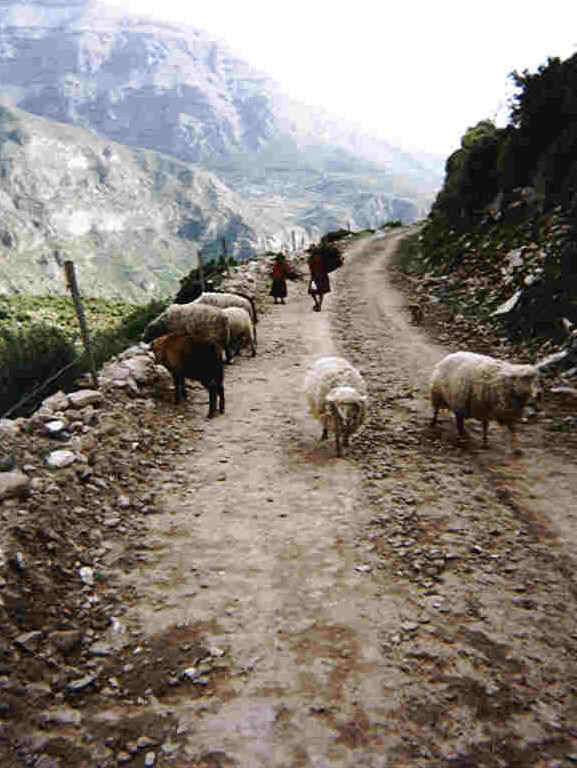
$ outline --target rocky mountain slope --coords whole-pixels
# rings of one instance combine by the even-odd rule
[[[131,148],[102,139],[83,129],[33,116],[14,108],[0,107],[0,207],[3,213],[0,228],[0,292],[62,293],[64,285],[62,265],[67,258],[75,261],[81,290],[88,296],[117,295],[130,300],[173,293],[180,277],[195,266],[198,244],[215,243],[222,237],[235,242],[238,254],[250,254],[258,245],[257,233],[274,235],[278,224],[262,216],[257,219],[252,208],[212,173],[153,151]]]
[[[38,0],[31,2],[8,1],[0,4],[0,95],[5,105],[25,111],[15,113],[24,133],[47,131],[46,146],[52,146],[54,132],[74,143],[94,144],[93,152],[102,153],[111,142],[170,156],[194,168],[173,163],[174,174],[207,181],[197,201],[190,191],[181,194],[182,180],[169,190],[163,180],[171,162],[148,154],[148,166],[119,148],[115,151],[120,166],[127,158],[126,176],[139,167],[139,183],[133,177],[133,187],[156,188],[173,212],[181,207],[181,195],[196,209],[190,217],[184,210],[170,216],[162,236],[154,225],[151,262],[161,253],[154,244],[156,236],[168,239],[171,258],[160,260],[170,285],[174,284],[174,269],[183,251],[190,260],[191,245],[215,250],[225,236],[229,252],[238,259],[274,247],[301,245],[337,227],[361,229],[399,218],[407,223],[425,214],[441,182],[441,162],[400,152],[381,140],[371,138],[319,111],[295,103],[284,96],[278,85],[199,30],[129,16],[90,0]],[[5,274],[3,289],[22,290],[25,286],[18,276],[26,263],[29,287],[40,288],[47,271],[38,267],[70,228],[56,226],[53,233],[28,222],[0,239],[0,252]],[[121,261],[130,264],[141,251],[142,226],[133,226],[125,215],[124,236],[110,252],[108,229],[93,224],[92,253],[107,264],[105,270],[98,269],[99,281],[114,293],[108,269],[130,283],[133,296],[162,288],[162,280],[152,278],[150,264],[137,279],[122,273]],[[109,197],[110,162],[79,160],[73,147],[75,184],[68,190],[71,200],[83,184],[82,206],[94,209],[118,206],[117,195]],[[17,150],[9,145],[11,127],[4,132],[2,155],[8,151],[11,173],[0,178],[0,190],[13,200],[13,174],[38,173],[45,181],[55,173],[48,153],[36,152],[31,163],[26,142]],[[83,137],[66,129],[24,117],[25,112],[84,129]],[[31,178],[26,193],[32,207],[45,206],[45,198],[34,196],[43,182]],[[82,232],[73,249],[83,253],[87,232]],[[22,235],[25,228],[35,227],[35,238]],[[106,180],[96,166],[108,166]],[[142,268],[139,257],[133,268],[140,273]]]

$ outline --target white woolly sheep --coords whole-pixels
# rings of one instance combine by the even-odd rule
[[[496,421],[510,430],[513,451],[520,454],[516,425],[523,413],[523,409],[533,394],[535,380],[538,374],[538,366],[514,364],[487,356],[465,351],[460,351],[448,355],[437,364],[432,373],[430,385],[430,396],[434,413],[431,425],[436,425],[438,413],[441,408],[448,408],[455,414],[458,432],[461,437],[465,437],[464,422],[465,418],[473,418],[483,423],[483,446],[487,447],[487,434],[489,421]]]
[[[256,307],[253,298],[245,294],[233,293],[203,292],[200,296],[195,299],[193,303],[205,304],[218,307],[222,309],[234,306],[244,308],[249,314],[255,327],[258,322]]]
[[[221,351],[225,353],[227,362],[230,362],[228,351],[230,340],[230,332],[228,319],[221,308],[205,305],[200,305],[193,302],[185,304],[171,304],[147,326],[143,334],[143,340],[149,342],[160,336],[172,333],[183,334],[189,337],[194,341],[200,343],[215,344]]]
[[[357,369],[345,359],[340,357],[324,357],[317,360],[308,371],[305,378],[304,387],[306,397],[311,415],[320,422],[323,428],[321,439],[327,439],[329,430],[334,431],[337,457],[341,455],[341,436],[344,447],[348,446],[350,436],[364,423],[368,398],[366,383]]]
[[[228,319],[230,331],[229,357],[230,359],[239,352],[243,346],[250,346],[253,358],[256,354],[256,341],[254,327],[252,320],[248,312],[244,309],[240,307],[228,307],[223,310]]]
[[[217,345],[195,342],[189,336],[176,334],[169,334],[155,338],[151,346],[157,363],[163,365],[171,372],[175,388],[175,404],[179,403],[181,399],[186,399],[185,378],[198,381],[209,391],[209,405],[208,418],[212,418],[216,414],[218,396],[220,413],[224,413],[225,405],[225,399],[223,382],[224,372],[221,352]]]

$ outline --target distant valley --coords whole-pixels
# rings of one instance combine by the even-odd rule
[[[288,100],[271,78],[255,71],[201,31],[128,16],[100,4],[83,0],[40,0],[36,2],[3,2],[0,8],[0,178],[0,292],[61,292],[60,263],[67,258],[75,259],[90,295],[121,295],[137,301],[174,292],[181,277],[194,267],[199,250],[209,259],[219,254],[224,240],[228,254],[241,261],[268,250],[301,247],[335,228],[372,229],[393,218],[408,222],[424,216],[443,180],[443,159],[414,156],[365,135],[322,112]]]

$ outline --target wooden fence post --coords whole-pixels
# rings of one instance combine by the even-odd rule
[[[89,362],[94,388],[98,388],[98,380],[94,360],[91,349],[84,311],[76,280],[74,265],[73,261],[65,261],[64,266],[68,287],[72,296],[86,354]]]
[[[197,254],[198,266],[198,271],[201,288],[202,292],[205,292],[205,284],[203,264],[203,260],[202,251],[198,250]]]

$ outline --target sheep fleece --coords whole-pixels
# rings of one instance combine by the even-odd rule
[[[359,371],[345,359],[338,357],[327,357],[319,359],[309,371],[305,378],[304,389],[310,412],[314,418],[322,423],[327,414],[326,409],[326,398],[330,391],[339,387],[352,387],[358,394],[361,408],[360,423],[364,421],[367,396],[367,389],[366,384]]]
[[[469,352],[462,351],[448,355],[438,363],[432,373],[430,391],[433,408],[445,407],[456,413],[461,413],[467,418],[474,418],[481,421],[493,420],[503,424],[511,424],[520,418],[523,408],[531,394],[537,370],[534,366],[513,364],[487,356]]]
[[[195,341],[205,343],[213,343],[224,349],[230,342],[230,332],[228,319],[222,310],[212,306],[192,303],[185,304],[173,304],[166,308],[150,325],[152,327],[160,321],[165,328],[164,332],[181,334],[185,334]]]
[[[229,307],[238,307],[246,310],[254,323],[257,323],[257,318],[252,303],[248,298],[232,293],[203,292],[193,303],[208,305],[218,307],[222,309]]]
[[[229,321],[230,333],[230,339],[231,343],[238,343],[249,346],[254,350],[255,346],[255,335],[254,326],[250,315],[245,309],[238,307],[228,307],[223,310]]]

